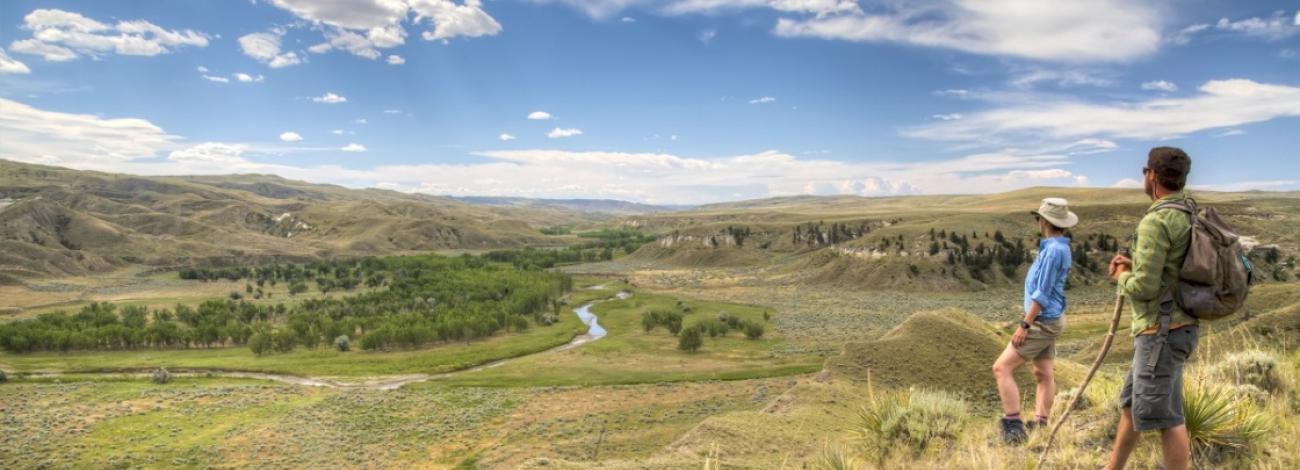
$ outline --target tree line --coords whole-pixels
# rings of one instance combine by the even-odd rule
[[[34,319],[0,324],[0,348],[13,352],[92,350],[117,350],[214,347],[246,345],[259,355],[329,345],[341,336],[359,337],[361,349],[413,348],[439,342],[464,341],[490,336],[502,331],[525,331],[535,322],[543,325],[553,323],[562,295],[573,288],[569,275],[541,270],[522,269],[473,256],[452,257],[428,256],[369,258],[359,260],[271,266],[230,271],[198,270],[199,275],[239,273],[237,280],[251,278],[265,282],[300,282],[307,278],[335,283],[343,279],[383,279],[381,288],[352,296],[308,299],[294,305],[256,303],[240,300],[208,300],[194,307],[184,305],[151,310],[144,307],[93,303],[72,314],[61,311],[43,314]]]

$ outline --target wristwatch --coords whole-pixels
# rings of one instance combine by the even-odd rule
[[[1031,326],[1028,322],[1027,322],[1023,320],[1020,323],[1020,327],[1026,331],[1030,330]]]

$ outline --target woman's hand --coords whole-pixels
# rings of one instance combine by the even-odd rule
[[[1020,347],[1024,342],[1027,336],[1027,330],[1018,326],[1013,334],[1011,341],[1013,346]]]

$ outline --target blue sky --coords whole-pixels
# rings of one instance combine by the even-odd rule
[[[995,0],[858,1],[850,0],[323,0],[71,2],[18,0],[0,4],[0,158],[96,170],[146,174],[269,173],[317,182],[442,194],[612,198],[657,203],[700,203],[795,194],[873,195],[995,192],[1031,186],[1132,186],[1152,145],[1181,145],[1195,158],[1193,184],[1206,189],[1299,189],[1300,172],[1292,162],[1300,143],[1300,6],[1292,2],[1098,0],[1090,2]]]

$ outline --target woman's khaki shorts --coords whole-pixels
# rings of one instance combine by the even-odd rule
[[[1056,352],[1056,342],[1063,328],[1063,319],[1041,320],[1035,321],[1031,326],[1023,343],[1015,351],[1026,361],[1045,359],[1054,359]]]

